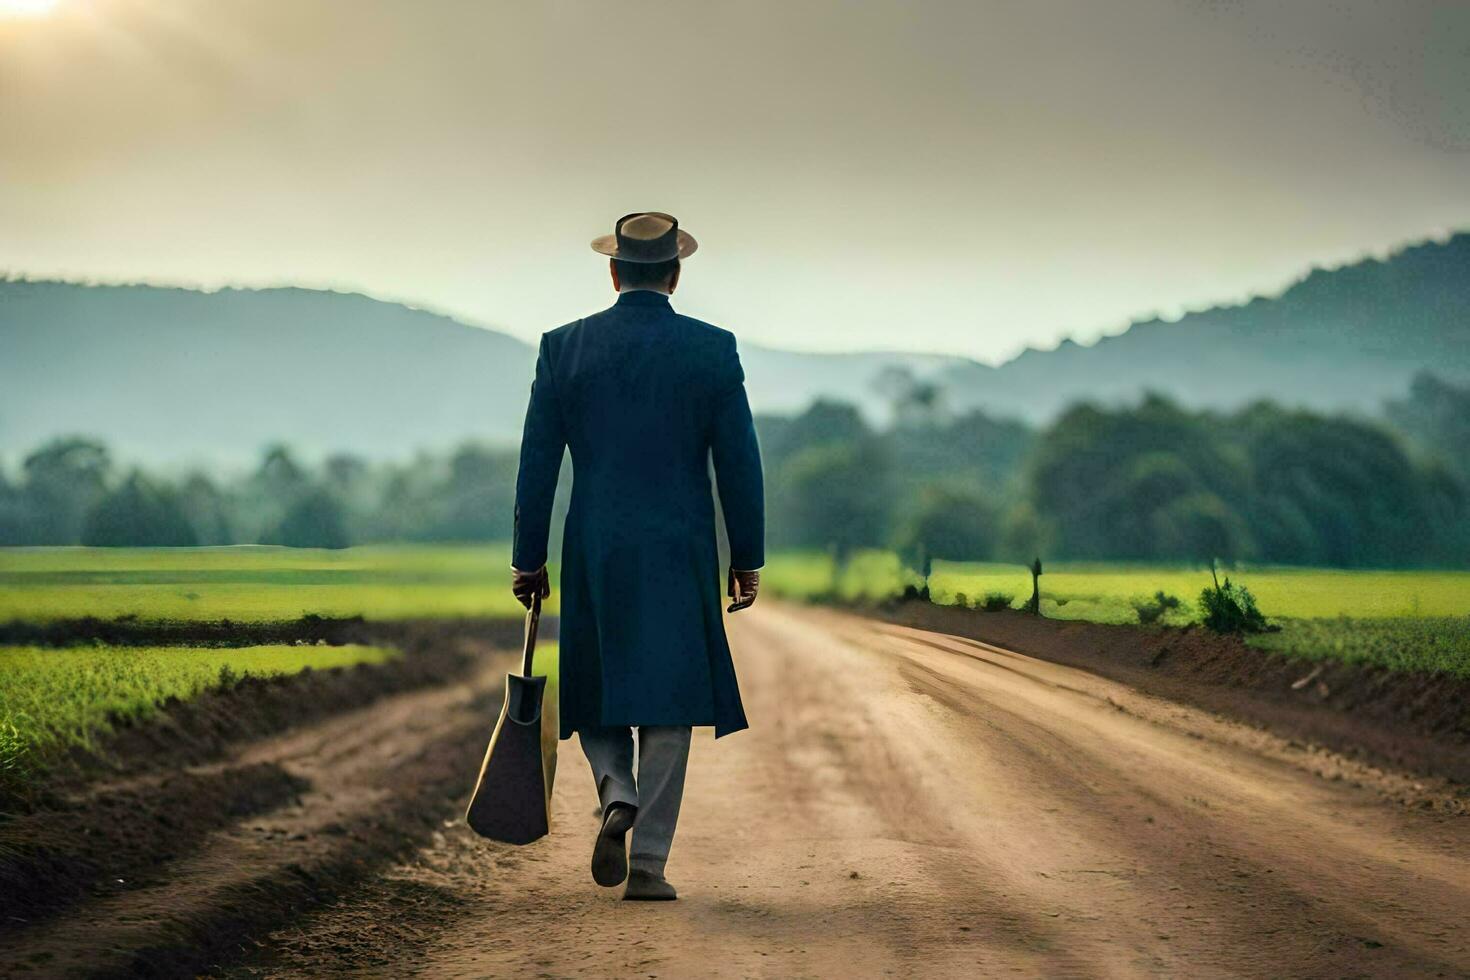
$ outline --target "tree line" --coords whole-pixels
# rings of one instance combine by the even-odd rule
[[[950,418],[923,387],[893,428],[873,431],[851,407],[820,402],[795,418],[763,420],[762,435],[773,535],[779,543],[830,548],[839,560],[856,548],[892,547],[923,572],[931,559],[1029,561],[1038,556],[1077,560],[1207,562],[1213,559],[1351,568],[1470,565],[1470,469],[1463,449],[1470,426],[1470,391],[1426,375],[1418,378],[1405,399],[1388,405],[1383,419],[1325,415],[1261,402],[1235,412],[1191,410],[1154,394],[1131,406],[1076,405],[1037,431],[972,413]]]
[[[495,541],[510,538],[517,453],[512,449],[466,445],[447,455],[422,454],[404,463],[376,464],[349,454],[332,455],[310,466],[284,445],[269,446],[251,471],[229,477],[196,470],[174,478],[136,468],[121,469],[105,446],[87,437],[66,437],[49,442],[24,458],[15,474],[0,471],[0,545],[181,546],[253,543],[332,548],[375,542]]]
[[[951,414],[938,390],[899,371],[880,380],[894,404],[893,425],[875,429],[853,405],[820,400],[798,415],[757,417],[766,474],[769,547],[825,549],[840,561],[858,548],[893,547],[921,570],[933,559],[1030,561],[1035,556],[1086,560],[1243,561],[1347,567],[1465,566],[1470,563],[1470,471],[1463,449],[1470,426],[1470,391],[1425,375],[1379,419],[1315,414],[1262,403],[1231,413],[1190,410],[1155,395],[1128,407],[1078,404],[1040,430],[975,411]],[[84,437],[53,440],[0,473],[0,545],[166,546],[256,543],[325,547],[374,542],[501,541],[510,536],[517,457],[514,449],[469,444],[448,453],[384,465],[342,453],[308,465],[284,445],[269,447],[252,469],[229,477],[198,471],[172,476],[119,466],[105,446]],[[568,463],[558,506],[565,509]]]

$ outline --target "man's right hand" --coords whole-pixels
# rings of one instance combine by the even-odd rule
[[[535,596],[539,594],[542,599],[548,598],[550,594],[549,576],[545,565],[534,571],[524,571],[520,569],[513,569],[513,577],[512,590],[515,597],[522,605],[529,609]]]
[[[750,607],[755,601],[759,588],[759,570],[738,570],[730,568],[728,578],[727,594],[734,600],[727,608],[727,612],[733,613]]]

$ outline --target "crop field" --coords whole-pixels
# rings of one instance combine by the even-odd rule
[[[410,618],[519,617],[524,612],[509,593],[509,550],[504,546],[365,548],[335,551],[258,547],[179,549],[103,549],[69,548],[0,549],[0,621],[42,622],[86,617],[180,622],[229,620],[242,624],[289,621],[309,615],[390,620]],[[0,784],[24,782],[43,768],[52,750],[89,745],[117,724],[148,717],[170,698],[185,699],[243,676],[275,676],[383,661],[396,652],[373,646],[115,646],[100,644],[68,648],[0,647]],[[555,667],[554,646],[538,648],[538,665]]]
[[[189,549],[105,549],[71,548],[0,549],[0,622],[17,619],[35,621],[87,617],[103,618],[134,617],[143,620],[231,620],[239,622],[294,620],[306,615],[387,620],[424,617],[519,616],[522,611],[509,592],[509,547],[504,545],[422,547],[367,547],[336,551],[253,546]],[[547,609],[555,612],[555,594]]]
[[[1442,673],[1470,679],[1470,616],[1456,617],[1403,617],[1384,619],[1355,619],[1351,618],[1283,620],[1280,631],[1250,637],[1247,642],[1261,649],[1314,660],[1330,659],[1353,663],[1375,664],[1397,670]]]
[[[1222,570],[1219,575],[1247,584],[1268,616],[1298,618],[1360,618],[1438,617],[1470,615],[1470,571],[1343,571],[1302,568],[1265,567],[1257,569]],[[1202,589],[1211,584],[1210,570],[1163,566],[1061,563],[1046,567],[1041,580],[1043,614],[1049,618],[1111,623],[1137,623],[1133,600],[1148,597],[1161,590],[1182,599],[1181,609],[1172,619],[1182,624],[1194,619],[1193,607]],[[833,594],[843,598],[880,598],[899,594],[906,584],[918,584],[918,577],[902,568],[896,555],[886,552],[864,552],[853,559],[840,582],[833,582],[832,560],[820,554],[780,554],[773,559],[766,579],[772,589],[796,598]],[[930,585],[933,602],[973,605],[989,593],[1010,595],[1018,608],[1032,592],[1029,570],[1019,565],[935,561]]]
[[[305,615],[378,619],[484,616],[518,618],[523,612],[509,592],[508,547],[492,546],[380,547],[327,551],[258,547],[186,549],[0,549],[0,621],[133,617],[139,620],[263,622],[293,620]],[[373,647],[245,647],[216,649],[94,646],[68,649],[0,648],[0,779],[16,775],[55,746],[85,745],[116,720],[146,716],[168,697],[186,697],[236,675],[275,674],[369,662],[392,654]],[[1232,569],[1230,576],[1248,586],[1279,631],[1250,638],[1260,648],[1307,659],[1329,658],[1470,677],[1470,572],[1354,572],[1284,568]],[[1137,624],[1135,602],[1162,591],[1181,600],[1161,621],[1178,626],[1194,621],[1199,593],[1211,580],[1207,568],[1055,564],[1042,577],[1042,611],[1048,618]],[[919,580],[889,551],[858,554],[836,581],[830,559],[818,553],[774,554],[763,578],[770,593],[798,599],[890,597]],[[930,582],[934,602],[980,605],[988,595],[1004,594],[1018,607],[1030,593],[1029,572],[1018,565],[937,562]],[[537,664],[554,675],[555,649],[543,644]],[[556,587],[547,612],[556,613]]]
[[[546,861],[486,876],[498,853],[474,838],[461,815],[501,702],[523,611],[510,594],[505,548],[450,547],[296,551],[271,548],[0,551],[4,618],[52,619],[51,630],[14,629],[0,644],[0,880],[0,920],[16,922],[0,945],[0,975],[277,973],[281,956],[306,956],[300,975],[370,972],[386,963],[398,974],[499,975],[506,961],[492,939],[432,945],[453,955],[430,961],[418,939],[463,919],[532,934],[554,908],[589,909],[582,834],[596,828],[596,786],[563,767]],[[1316,752],[1293,771],[1277,752],[1244,765],[1249,744],[1198,722],[1189,703],[1096,672],[1086,691],[1071,685],[1045,637],[1107,634],[1129,644],[1173,645],[1174,637],[1137,630],[1030,630],[1024,616],[906,609],[964,636],[1007,624],[1041,636],[1034,685],[1018,679],[1008,658],[935,657],[877,619],[772,604],[730,618],[745,706],[761,735],[730,740],[731,765],[690,768],[692,797],[718,800],[733,768],[773,775],[757,805],[779,809],[789,786],[841,785],[854,758],[891,783],[915,738],[940,749],[939,770],[960,772],[978,756],[1029,775],[1044,794],[1004,835],[1025,835],[1031,812],[1064,813],[1076,800],[1044,797],[1049,785],[1095,784],[1074,822],[1028,843],[1065,877],[1072,855],[1056,844],[1111,827],[1105,864],[1160,850],[1157,826],[1138,814],[1164,813],[1160,824],[1199,831],[1144,871],[1158,879],[1179,872],[1177,854],[1249,851],[1270,819],[1307,812],[1261,860],[1283,868],[1300,859],[1299,839],[1358,841],[1375,785],[1319,778]],[[1257,640],[1283,654],[1470,675],[1470,617],[1422,613],[1454,609],[1464,576],[1353,574],[1274,569],[1231,573],[1260,592],[1265,613],[1284,627]],[[1188,619],[1208,574],[1196,569],[1056,565],[1043,580],[1047,614],[1138,622],[1130,600],[1164,589],[1182,598],[1175,620]],[[871,840],[843,841],[823,868],[820,902],[841,908],[872,899],[891,913],[886,875],[853,879],[854,846],[892,864],[891,820],[865,793],[802,809],[795,824],[823,828],[875,827]],[[798,599],[892,595],[913,582],[892,553],[860,554],[837,583],[823,557],[775,553],[765,571],[768,592]],[[945,843],[941,862],[993,830],[989,816],[955,830],[953,814],[987,813],[985,780],[928,779],[937,792],[912,811],[940,815],[919,831]],[[1462,842],[1452,835],[1405,841],[1402,820],[1380,820],[1391,830],[1368,844],[1390,856],[1364,872],[1364,887],[1429,879]],[[718,902],[729,848],[696,849],[743,833],[739,808],[706,808],[678,884]],[[941,564],[932,580],[938,599],[952,603],[1003,590],[1022,603],[1030,576],[1019,566]],[[770,723],[791,710],[789,666],[795,657],[809,673],[804,731],[855,733],[862,754],[798,751]],[[1355,689],[1323,670],[1334,692],[1408,690],[1437,717],[1459,718],[1458,684],[1378,677]],[[753,873],[769,907],[789,905],[790,853],[810,854],[810,832],[798,827],[790,845]],[[1228,860],[1177,885],[1240,904],[1240,863]],[[1320,730],[1395,734],[1358,712],[1325,705]],[[1212,779],[1270,805],[1255,814],[1197,798]],[[427,863],[465,900],[446,906],[404,870]],[[974,895],[933,892],[916,898],[918,912],[988,902],[983,886]],[[182,622],[155,631],[56,619],[112,615]],[[307,613],[368,618],[310,641],[314,624],[281,622]],[[1393,934],[1410,934],[1427,909],[1446,909],[1440,890],[1428,889]],[[1362,856],[1349,848],[1302,872],[1327,879]],[[539,644],[538,665],[555,699],[557,647]],[[1449,740],[1399,764],[1418,781],[1417,759],[1455,756]],[[1159,904],[1146,895],[1119,913],[1119,922],[1148,918]],[[759,937],[765,905],[724,931]],[[1061,749],[1043,754],[1063,768],[1037,771],[1036,733]],[[1373,612],[1371,618],[1327,617],[1344,601]],[[1078,942],[1098,949],[1118,936],[1111,926]],[[1344,918],[1306,956],[1358,926]],[[1141,689],[1129,711],[1097,710],[1099,696],[1120,704]],[[1027,900],[1049,908],[1060,893],[1046,886]],[[1451,907],[1430,925],[1442,934],[1462,911]],[[1391,859],[1420,851],[1429,856],[1409,869]],[[265,646],[263,636],[299,636],[297,644]],[[952,972],[978,971],[968,948]],[[1397,794],[1408,780],[1387,772],[1383,784]],[[944,934],[976,918],[962,907]],[[280,684],[238,684],[245,677],[282,677]],[[1231,643],[1228,652],[1249,667],[1257,660]],[[1249,901],[1272,908],[1272,885]],[[262,959],[231,965],[235,948]],[[1324,832],[1322,813],[1348,815]],[[1433,813],[1414,826],[1449,826]],[[1244,845],[1228,835],[1254,827]],[[507,908],[526,913],[506,928]]]
[[[0,783],[21,779],[52,749],[69,746],[90,747],[98,734],[110,731],[115,723],[146,718],[170,698],[186,699],[212,687],[229,684],[243,676],[268,677],[382,661],[394,655],[393,651],[371,646],[305,646],[283,645],[229,648],[155,647],[88,647],[57,649],[26,647],[0,647]]]
[[[1302,568],[1262,567],[1221,571],[1253,592],[1263,613],[1281,630],[1248,639],[1262,649],[1310,659],[1328,658],[1470,677],[1470,571],[1348,571]],[[1162,617],[1163,624],[1181,626],[1196,621],[1199,592],[1212,582],[1209,569],[1162,566],[1057,563],[1043,569],[1041,613],[1048,618],[1116,624],[1139,623],[1135,601],[1144,602],[1160,590],[1179,599],[1180,606]],[[858,553],[835,581],[831,558],[820,554],[781,554],[773,557],[765,577],[770,590],[795,598],[882,599],[900,594],[906,585],[921,583],[891,552]],[[930,581],[932,601],[943,604],[980,605],[988,595],[1009,595],[1012,605],[1020,607],[1032,592],[1029,571],[1021,565],[935,562]]]
[[[127,617],[143,621],[232,621],[243,624],[294,620],[307,615],[377,619],[522,616],[523,610],[509,593],[508,546],[364,547],[338,551],[256,547],[181,549],[0,549],[0,621]],[[117,724],[148,717],[170,698],[185,699],[243,676],[275,676],[383,661],[396,652],[373,646],[114,646],[99,644],[70,648],[0,647],[0,783],[24,781],[54,749],[90,745]],[[537,667],[555,673],[555,645],[541,644]]]

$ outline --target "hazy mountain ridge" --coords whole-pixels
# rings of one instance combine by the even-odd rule
[[[1047,420],[1075,401],[1122,402],[1136,400],[1146,389],[1163,393],[1189,406],[1231,409],[1262,399],[1321,410],[1377,413],[1386,399],[1400,396],[1415,373],[1428,368],[1449,379],[1470,380],[1470,234],[1462,233],[1445,240],[1406,247],[1382,260],[1367,259],[1332,269],[1315,269],[1277,296],[1190,313],[1173,322],[1146,320],[1086,347],[1069,340],[1050,351],[1028,350],[997,368],[972,362],[938,375],[957,408],[979,407],[1036,421]]]
[[[875,379],[887,368],[903,368],[920,378],[934,379],[946,371],[974,363],[960,356],[882,351],[827,353],[779,350],[741,341],[740,349],[750,400],[756,411],[775,414],[794,414],[803,410],[818,396],[857,404],[869,418],[885,423],[891,413],[885,398],[875,387]]]
[[[535,357],[534,347],[516,338],[442,315],[352,293],[295,288],[198,290],[146,285],[90,285],[48,281],[0,281],[0,453],[12,458],[56,434],[80,433],[99,436],[126,459],[251,461],[264,445],[280,439],[309,454],[344,450],[375,458],[403,458],[421,449],[443,449],[469,439],[504,443],[518,440]],[[929,376],[962,359],[906,353],[865,352],[830,355],[779,351],[743,343],[742,354],[757,411],[798,411],[819,394],[856,402],[878,416],[883,404],[870,382],[885,366],[898,364]]]
[[[142,285],[118,286],[0,280],[0,455],[12,459],[57,433],[83,433],[101,437],[126,459],[249,461],[268,443],[282,439],[310,454],[344,450],[375,458],[403,458],[420,449],[443,449],[468,439],[513,443],[518,437],[535,351],[519,339],[427,311],[355,294],[295,288],[199,290]],[[1043,422],[1076,401],[1133,402],[1147,389],[1165,393],[1192,407],[1232,408],[1262,398],[1325,410],[1379,411],[1385,400],[1403,395],[1413,374],[1428,367],[1449,380],[1470,381],[1470,233],[1414,246],[1387,257],[1310,273],[1278,296],[1188,314],[1175,322],[1143,321],[1087,347],[1068,341],[1051,351],[1029,350],[997,368],[957,357],[889,352],[804,353],[741,344],[752,403],[758,412],[795,412],[820,396],[855,402],[872,418],[883,419],[885,402],[872,383],[884,368],[902,366],[943,386],[948,404]]]
[[[0,285],[0,444],[8,452],[24,451],[51,433],[78,432],[100,436],[125,457],[156,459],[247,459],[268,442],[284,440],[310,453],[344,449],[375,457],[404,456],[420,448],[443,448],[470,437],[514,439],[520,425],[507,414],[511,403],[524,403],[535,352],[519,340],[438,315],[357,295],[291,288],[206,292],[153,286],[85,286],[48,282],[9,282]]]

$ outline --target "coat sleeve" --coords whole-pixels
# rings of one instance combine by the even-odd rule
[[[714,469],[729,542],[731,567],[741,570],[759,569],[764,563],[764,494],[762,469],[757,439],[736,344],[732,335],[717,376],[711,440]]]
[[[549,531],[554,496],[566,443],[565,433],[548,354],[548,345],[544,335],[540,345],[522,437],[515,499],[512,562],[516,569],[534,571],[546,563]]]

